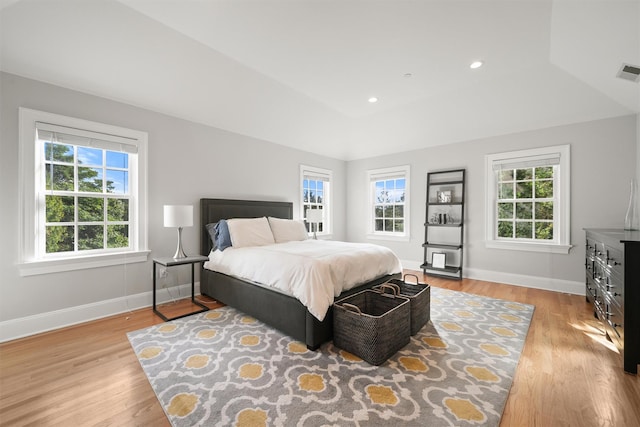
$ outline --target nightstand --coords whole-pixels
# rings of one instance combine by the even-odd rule
[[[195,300],[195,264],[208,261],[208,256],[195,255],[197,256],[188,256],[184,258],[177,258],[166,257],[153,259],[153,311],[165,321],[173,320],[209,310],[210,309],[198,301]],[[156,283],[157,279],[156,268],[158,264],[167,268],[174,266],[181,265],[191,264],[191,277],[192,281],[191,286],[191,302],[203,309],[196,311],[171,318],[167,318],[164,314],[157,310],[156,303]]]

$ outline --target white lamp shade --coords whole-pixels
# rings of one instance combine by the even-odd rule
[[[307,216],[307,222],[312,223],[319,223],[323,221],[323,213],[322,209],[309,209],[306,214]]]
[[[188,227],[193,226],[193,205],[164,205],[164,227]]]

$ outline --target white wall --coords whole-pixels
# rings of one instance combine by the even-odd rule
[[[368,169],[411,164],[411,238],[409,242],[373,241],[391,247],[403,261],[405,267],[417,268],[422,262],[423,252],[421,245],[424,237],[426,176],[429,171],[453,168],[467,168],[465,244],[465,276],[475,278],[576,293],[584,293],[584,227],[622,227],[628,203],[629,183],[636,172],[637,131],[636,115],[577,124],[472,141],[350,162],[347,175],[347,238],[351,241],[366,241],[366,220],[367,210],[366,173]],[[484,155],[492,153],[560,144],[571,144],[571,242],[574,246],[568,255],[487,249],[484,244],[485,222]]]
[[[149,299],[152,286],[152,268],[151,257],[172,255],[175,250],[176,230],[163,228],[162,204],[194,204],[194,223],[199,224],[198,198],[207,197],[288,201],[294,202],[294,216],[299,216],[299,165],[304,164],[331,169],[334,177],[335,239],[345,239],[345,162],[254,139],[127,105],[0,72],[1,120],[0,188],[2,196],[0,204],[0,326],[0,339],[15,332],[20,334],[43,324],[53,327],[138,306]],[[149,216],[149,246],[152,251],[148,262],[35,276],[21,277],[18,272],[18,179],[19,175],[18,106],[149,132],[148,196]],[[184,229],[183,241],[187,254],[199,253],[199,237],[198,226]],[[183,284],[190,281],[190,269],[178,267],[169,270],[176,277],[171,277],[169,283]]]

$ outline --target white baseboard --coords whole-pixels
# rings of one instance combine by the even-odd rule
[[[579,282],[552,278],[491,271],[473,268],[464,268],[463,275],[465,278],[512,285],[552,291],[580,295],[585,295],[585,283]],[[417,261],[409,261],[401,260],[403,268],[420,271],[421,262]]]
[[[141,293],[83,305],[0,322],[0,342],[4,342],[73,325],[152,306],[153,302],[153,295],[150,291]],[[191,297],[191,283],[168,288],[172,295],[164,288],[157,290],[157,304],[167,303],[173,299]],[[199,283],[196,281],[195,288],[196,295],[199,294]]]

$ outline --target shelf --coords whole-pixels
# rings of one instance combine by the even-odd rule
[[[425,263],[420,266],[421,269],[426,269],[436,271],[444,272],[452,274],[458,274],[460,271],[460,267],[456,266],[445,266],[445,268],[439,268],[431,267],[433,266],[429,263]]]
[[[425,234],[422,246],[424,254],[423,263],[420,267],[425,274],[452,279],[462,279],[463,274],[464,256],[465,199],[466,173],[465,169],[452,169],[427,173],[427,183],[425,203],[425,219],[424,228]],[[444,268],[435,268],[431,262],[432,254],[438,252],[449,255],[444,255]],[[446,265],[446,261],[455,265]],[[439,241],[444,243],[434,243]]]
[[[421,246],[426,247],[436,247],[446,249],[451,249],[455,250],[462,249],[462,245],[441,244],[436,243],[425,243]]]
[[[449,181],[435,182],[431,182],[428,184],[434,186],[447,185],[457,184],[461,184],[464,182],[461,180],[453,180],[455,181]]]

